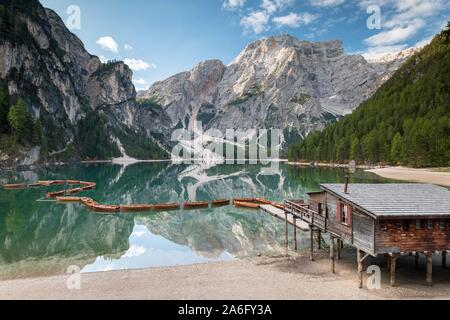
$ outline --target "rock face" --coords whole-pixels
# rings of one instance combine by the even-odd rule
[[[10,96],[24,98],[28,108],[34,119],[40,120],[45,135],[58,137],[48,141],[48,154],[57,154],[73,144],[75,152],[72,156],[76,157],[81,146],[77,146],[78,125],[81,120],[95,113],[106,114],[106,134],[111,140],[115,142],[117,130],[125,135],[133,133],[133,140],[138,137],[154,140],[154,134],[163,137],[168,135],[164,127],[156,125],[164,120],[155,120],[157,132],[153,131],[152,120],[154,113],[141,110],[135,100],[136,92],[132,82],[132,70],[122,62],[111,62],[104,65],[98,57],[89,54],[80,40],[68,30],[59,16],[51,10],[43,8],[37,0],[29,1],[18,0],[16,1],[7,0],[3,7],[14,11],[17,25],[23,25],[25,30],[22,34],[9,37],[2,33],[0,41],[0,80],[7,86]]]
[[[362,102],[371,96],[379,87],[412,53],[400,55],[388,61],[370,62],[359,55],[349,55],[344,53],[342,42],[338,40],[318,43],[301,41],[288,34],[257,41],[246,47],[237,58],[227,66],[216,60],[203,62],[190,71],[181,73],[161,82],[156,83],[146,91],[139,92],[138,96],[151,99],[161,104],[171,118],[173,127],[185,126],[193,118],[203,121],[204,127],[224,130],[231,128],[247,129],[252,128],[277,128],[283,130],[286,142],[294,138],[303,137],[313,130],[323,129],[325,125],[351,112]]]

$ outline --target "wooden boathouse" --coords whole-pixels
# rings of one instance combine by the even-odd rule
[[[415,255],[416,264],[418,264],[419,254],[425,254],[427,263],[426,280],[428,285],[432,286],[432,260],[433,254],[438,253],[442,254],[442,264],[445,269],[447,252],[450,248],[450,191],[442,187],[426,184],[321,184],[321,192],[309,193],[307,201],[285,201],[285,212],[286,218],[290,217],[301,220],[309,225],[311,234],[311,260],[313,260],[314,232],[318,235],[319,246],[322,233],[328,233],[330,237],[330,251],[331,269],[334,274],[336,255],[340,258],[340,250],[344,243],[357,249],[357,257],[359,281],[359,287],[363,288],[363,279],[364,261],[370,256],[386,255],[390,272],[390,281],[392,286],[396,286],[396,262],[398,257],[406,254]]]

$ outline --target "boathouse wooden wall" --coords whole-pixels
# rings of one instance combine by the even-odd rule
[[[376,225],[376,235],[377,253],[406,252],[421,251],[441,251],[450,250],[450,219],[442,220],[436,219],[432,219],[433,223],[433,229],[428,229],[428,220],[424,219],[422,220],[422,225],[420,229],[416,229],[416,220],[411,219],[395,220],[385,220],[387,230],[383,230],[379,222]],[[441,228],[440,222],[445,222],[445,228]]]
[[[319,213],[320,205],[324,206],[326,204],[327,211],[326,213],[328,218],[327,223],[327,228],[340,236],[341,239],[371,254],[375,253],[375,220],[343,200],[327,192],[320,193],[309,194],[309,204],[311,209]],[[341,224],[338,214],[338,206],[343,203],[349,205],[352,209],[350,225]]]

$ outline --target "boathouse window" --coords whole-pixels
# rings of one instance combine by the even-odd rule
[[[428,220],[428,229],[430,230],[434,229],[434,220],[430,220],[432,219]]]
[[[416,220],[416,228],[415,226],[416,230],[421,230],[422,228],[422,220]]]
[[[340,222],[345,225],[350,226],[351,224],[351,219],[352,209],[349,205],[341,203],[341,204],[338,205],[338,217]]]
[[[446,228],[446,221],[444,220],[440,220],[439,225],[441,230],[445,230]]]
[[[385,220],[381,220],[380,223],[380,230],[382,231],[386,231],[388,230],[387,225],[387,221]]]
[[[403,220],[403,230],[405,231],[409,231],[410,224],[409,220]]]
[[[326,205],[322,203],[319,203],[318,205],[318,209],[319,215],[324,216],[325,216],[326,212],[325,209],[326,211]]]
[[[397,230],[401,230],[402,228],[402,222],[400,221],[396,221],[395,224]]]

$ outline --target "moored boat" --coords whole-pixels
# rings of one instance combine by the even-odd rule
[[[284,204],[279,203],[275,202],[272,202],[271,205],[276,208],[283,210],[285,209],[285,208]]]
[[[143,204],[138,204],[134,205],[124,205],[120,206],[120,211],[123,212],[136,212],[149,211],[153,209],[153,205]]]
[[[50,192],[46,194],[46,198],[55,198],[59,196],[64,196],[66,192],[65,190],[61,191],[55,192]]]
[[[6,184],[8,185],[3,185],[3,188],[6,189],[11,189],[9,190],[16,189],[21,189],[26,188],[26,185],[24,184]]]
[[[260,204],[268,205],[273,203],[272,202],[263,198],[256,198],[255,201],[256,202]]]
[[[230,204],[230,200],[226,199],[223,199],[219,200],[215,200],[211,202],[211,205],[214,206],[223,206],[228,205]]]
[[[53,180],[55,181],[50,181],[50,185],[54,186],[57,185],[64,185],[66,184],[66,180]]]
[[[70,189],[66,191],[68,195],[69,194],[74,194],[79,193],[83,191],[82,188],[73,188],[75,189]]]
[[[233,201],[234,203],[234,201],[241,202],[256,202],[256,199],[254,198],[234,198]]]
[[[236,201],[237,200],[233,201],[233,203],[236,207],[240,207],[252,209],[258,209],[260,208],[260,204],[254,202],[250,202]]]
[[[153,205],[153,209],[156,210],[175,210],[180,208],[182,206],[179,204],[175,204],[176,203],[172,204],[159,204]]]
[[[76,180],[67,180],[67,184],[72,185],[79,185],[80,183],[80,181]]]
[[[108,205],[92,204],[88,207],[93,211],[98,212],[111,213],[115,213],[120,211],[120,206]]]
[[[31,183],[33,184],[29,184],[28,187],[31,188],[42,187],[42,184],[40,183]]]
[[[80,202],[81,198],[79,197],[58,197],[55,199],[59,202]]]
[[[209,203],[207,202],[187,202],[189,203],[184,203],[184,205],[183,205],[185,209],[205,208],[209,207]]]

